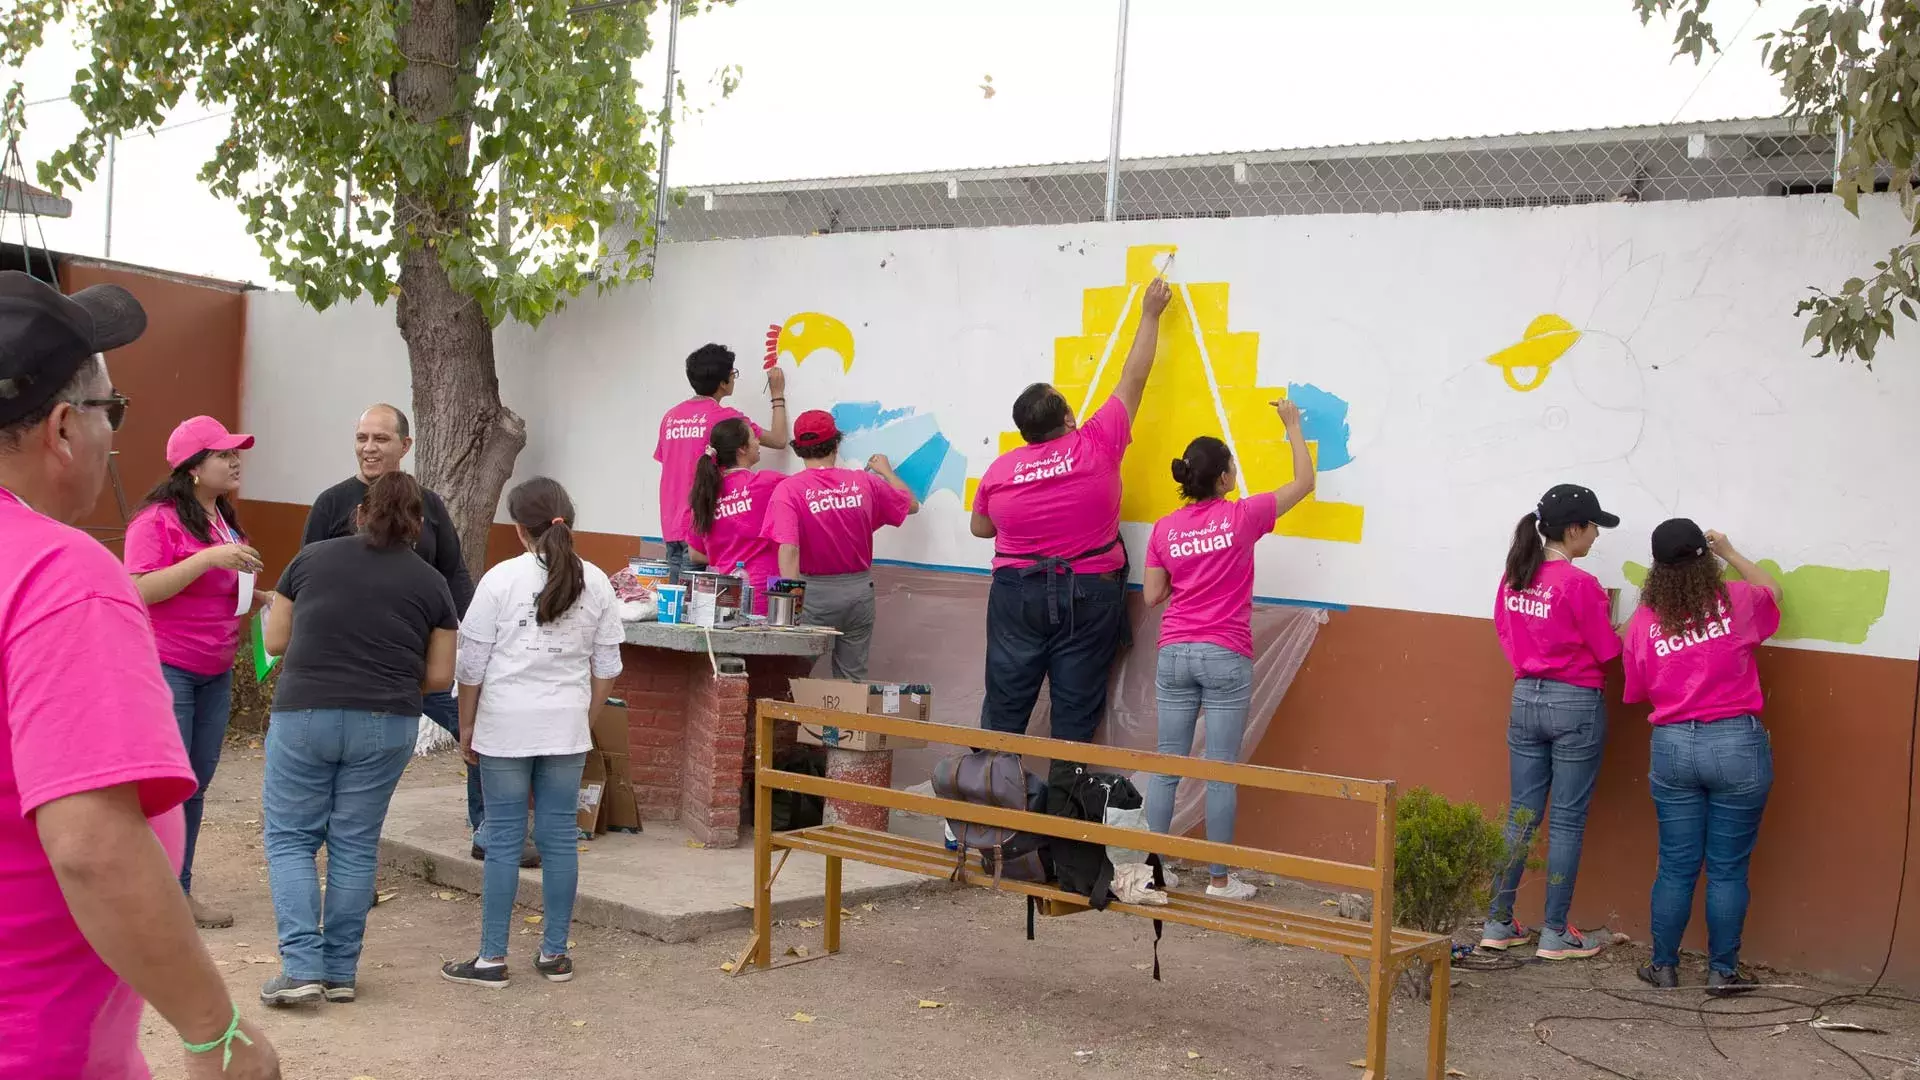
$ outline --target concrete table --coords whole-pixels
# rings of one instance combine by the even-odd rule
[[[644,821],[675,821],[695,838],[710,847],[732,847],[738,843],[744,808],[750,800],[754,729],[751,702],[763,697],[786,697],[790,679],[808,674],[833,647],[833,633],[804,629],[705,629],[691,626],[643,622],[626,624],[626,642],[622,647],[623,673],[616,683],[615,696],[626,700],[631,747],[630,776]],[[795,735],[790,725],[780,725],[777,747],[791,744]]]

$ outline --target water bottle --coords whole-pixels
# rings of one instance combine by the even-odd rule
[[[959,844],[957,838],[953,833],[949,824],[943,823],[943,829],[946,849],[950,851],[954,851],[958,850]]]
[[[754,610],[753,587],[744,561],[736,561],[732,574],[739,580],[740,602],[738,618],[743,625]]]

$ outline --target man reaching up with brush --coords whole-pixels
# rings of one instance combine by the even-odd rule
[[[1043,679],[1049,680],[1052,736],[1077,742],[1090,742],[1106,708],[1110,668],[1125,639],[1128,559],[1119,534],[1122,460],[1155,358],[1161,316],[1172,292],[1158,277],[1144,289],[1140,322],[1112,395],[1082,425],[1061,393],[1049,383],[1036,383],[1023,390],[1012,406],[1014,424],[1027,443],[998,457],[986,471],[977,490],[971,523],[972,534],[997,542],[988,607],[985,695],[982,726],[991,730],[1024,734]]]

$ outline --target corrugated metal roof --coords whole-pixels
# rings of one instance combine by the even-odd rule
[[[1682,138],[1692,135],[1775,138],[1808,133],[1806,123],[1785,117],[1751,118],[1387,142],[1341,144],[1311,147],[1198,153],[1155,157],[1122,158],[1122,172],[1231,166],[1238,163],[1259,164],[1433,155],[1473,152],[1549,149]],[[1003,179],[1105,172],[1105,159],[1004,166],[688,185],[688,193],[736,195]]]

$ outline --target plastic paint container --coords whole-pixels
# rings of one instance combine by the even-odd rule
[[[682,622],[687,596],[687,587],[678,585],[659,585],[655,589],[657,621],[662,624],[674,625]]]

